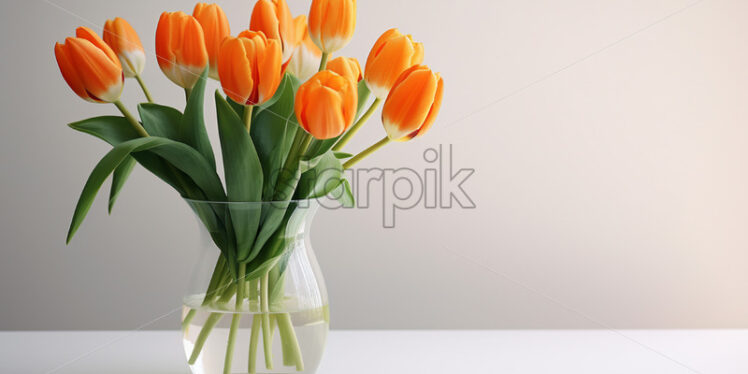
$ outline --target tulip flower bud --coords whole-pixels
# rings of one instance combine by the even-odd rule
[[[443,94],[443,80],[439,74],[434,74],[428,67],[421,65],[416,65],[403,72],[394,84],[392,89],[384,104],[382,115],[382,122],[389,138],[396,141],[408,141],[427,132],[435,120],[441,106]]]
[[[165,12],[161,15],[156,32],[156,52],[159,65],[164,74],[174,83],[186,89],[191,89],[200,77],[202,73],[208,65],[209,60],[205,42],[203,30],[200,24],[195,18],[180,11],[181,12]]]
[[[197,3],[193,11],[193,16],[200,24],[203,30],[206,48],[209,58],[209,65],[210,67],[209,76],[214,79],[218,80],[217,59],[219,50],[224,39],[230,35],[230,27],[227,17],[222,9],[219,5],[215,4]]]
[[[298,88],[295,100],[295,113],[301,127],[317,139],[328,139],[337,137],[346,131],[352,124],[355,117],[357,105],[357,89],[352,81],[333,72],[325,70],[316,74]]]
[[[390,29],[381,35],[374,45],[367,59],[365,70],[365,79],[369,88],[375,97],[381,99],[385,99],[393,85],[402,72],[414,65],[422,63],[424,55],[423,45],[420,43],[415,43],[410,35],[403,35],[398,29]]]
[[[112,49],[118,57],[121,63],[125,77],[134,77],[141,74],[144,70],[146,58],[143,46],[137,33],[127,21],[118,17],[113,20],[107,20],[104,27],[103,39]]]
[[[273,39],[277,40],[281,43],[282,55],[282,60],[285,62],[290,59],[296,47],[300,41],[296,36],[297,35],[294,22],[289,8],[285,0],[259,0],[254,6],[250,22],[250,30],[257,31],[262,31],[268,39]]]
[[[283,73],[280,42],[273,39],[267,39],[263,32],[247,31],[241,32],[237,38],[230,37],[225,40],[221,47],[218,58],[218,71],[221,84],[225,92],[233,101],[245,105],[256,105],[264,103],[274,95],[281,81]]]
[[[322,53],[312,40],[308,32],[306,16],[301,15],[294,19],[297,39],[301,41],[295,49],[291,58],[287,66],[287,71],[297,77],[302,83],[318,72]]]
[[[346,46],[351,39],[355,30],[356,22],[356,0],[313,0],[311,6],[309,16],[309,31],[312,39],[319,48],[325,53],[332,53]]]
[[[332,60],[328,62],[327,69],[349,79],[356,84],[362,79],[362,74],[361,70],[360,65],[357,59],[344,57],[341,56]]]
[[[86,27],[81,27],[76,30],[76,38],[68,37],[64,44],[56,43],[55,48],[55,53],[59,68],[65,80],[72,90],[80,97],[88,101],[100,103],[109,103],[117,101],[121,95],[124,83],[124,77],[121,63],[114,51],[92,30]]]

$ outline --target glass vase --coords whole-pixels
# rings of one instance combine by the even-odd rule
[[[323,278],[309,240],[309,230],[318,204],[312,200],[271,203],[224,203],[186,200],[198,217],[203,235],[202,253],[193,273],[189,288],[183,300],[182,328],[184,349],[192,374],[244,373],[289,373],[310,374],[315,373],[323,355],[329,328],[328,298]],[[237,234],[237,224],[249,226],[249,238]]]

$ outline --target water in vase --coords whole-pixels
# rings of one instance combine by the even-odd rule
[[[183,328],[183,343],[187,359],[193,358],[190,368],[194,374],[214,374],[229,373],[236,374],[259,373],[286,374],[311,374],[315,373],[323,354],[329,328],[328,307],[304,310],[289,310],[282,313],[259,313],[257,307],[249,304],[239,313],[214,306],[201,306],[201,296],[185,299],[183,318],[193,311],[192,315]],[[269,355],[265,352],[262,327],[262,318],[268,318],[270,327],[269,339]],[[200,336],[207,324],[211,333],[206,334],[197,356],[194,351],[199,342]],[[227,348],[232,321],[236,325],[233,347]],[[227,349],[232,349],[231,357],[227,358]],[[259,324],[253,329],[254,322]]]

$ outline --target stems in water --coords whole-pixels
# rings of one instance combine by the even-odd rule
[[[251,330],[249,348],[249,357],[248,368],[250,374],[256,374],[257,360],[257,351],[258,345],[259,335],[261,324],[261,317],[258,313],[253,316]]]
[[[262,278],[260,282],[261,288],[260,299],[261,305],[262,327],[264,350],[266,369],[272,369],[273,367],[272,346],[271,337],[268,292],[269,271]]]

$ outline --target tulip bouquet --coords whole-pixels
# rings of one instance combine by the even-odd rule
[[[423,135],[433,123],[441,105],[443,86],[441,77],[423,65],[423,46],[395,29],[387,31],[374,43],[363,73],[357,60],[347,57],[328,58],[351,40],[356,24],[356,0],[312,0],[309,16],[292,17],[285,0],[257,0],[248,29],[232,36],[226,15],[217,4],[197,4],[191,16],[182,12],[162,13],[156,32],[157,63],[167,78],[185,90],[187,104],[183,111],[155,103],[141,76],[147,58],[136,31],[121,17],[106,22],[102,38],[89,28],[79,27],[75,36],[55,45],[55,55],[64,79],[76,94],[89,102],[114,104],[122,115],[91,118],[68,125],[72,128],[99,138],[114,147],[95,166],[80,195],[68,233],[68,243],[77,231],[105,180],[112,175],[109,203],[110,212],[134,165],[138,163],[175,189],[186,201],[241,202],[274,202],[256,210],[239,209],[229,204],[222,206],[191,205],[221,252],[202,305],[233,304],[239,309],[256,297],[265,313],[275,294],[271,290],[282,281],[286,234],[296,207],[289,202],[331,196],[350,206],[354,199],[343,171],[392,141],[402,142]],[[255,373],[259,329],[262,329],[267,369],[273,367],[268,338],[276,327],[282,339],[284,365],[305,369],[293,328],[282,315],[257,314],[250,344],[249,371]],[[224,93],[216,90],[215,101],[224,173],[223,182],[217,172],[215,155],[207,134],[204,116],[204,93],[208,77],[219,81]],[[345,145],[372,116],[381,102],[385,137],[354,156],[343,151]],[[142,88],[146,101],[137,105],[138,120],[119,99],[126,79],[134,78]],[[190,364],[199,358],[203,344],[223,314],[214,312],[207,320],[189,356]],[[230,372],[234,333],[240,315],[232,318],[224,372]],[[187,312],[183,326],[187,326],[195,311]]]

